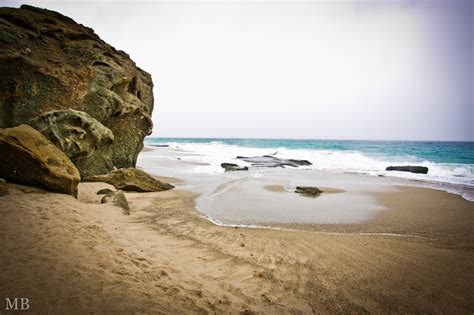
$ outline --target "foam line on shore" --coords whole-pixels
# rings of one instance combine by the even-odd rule
[[[429,240],[430,238],[422,236],[417,235],[405,234],[382,232],[371,233],[367,232],[351,233],[331,232],[311,231],[305,230],[291,229],[274,226],[270,226],[239,224],[227,224],[203,214],[196,208],[196,210],[202,218],[203,218],[218,226],[225,227],[238,228],[261,229],[268,229],[284,231],[291,232],[299,232],[315,234],[320,235],[348,236],[377,236],[388,237],[409,238],[413,238]]]

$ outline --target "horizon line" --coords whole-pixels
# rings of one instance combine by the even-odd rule
[[[177,139],[211,139],[234,140],[281,140],[304,141],[369,141],[374,142],[378,141],[393,142],[455,142],[474,143],[474,140],[402,140],[400,139],[396,140],[392,139],[352,139],[316,138],[271,138],[245,137],[186,137],[180,136],[176,137],[162,136],[155,136],[151,135],[144,138]]]

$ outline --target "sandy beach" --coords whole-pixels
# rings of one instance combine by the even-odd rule
[[[10,184],[10,194],[0,198],[0,226],[1,250],[0,295],[7,297],[29,297],[32,312],[88,312],[111,313],[119,312],[174,313],[388,313],[445,313],[470,314],[474,308],[472,284],[474,280],[473,203],[443,191],[416,187],[397,187],[396,191],[374,193],[374,197],[386,208],[371,219],[358,224],[290,224],[273,229],[217,226],[203,217],[195,208],[195,198],[199,195],[180,188],[186,181],[169,177],[163,179],[179,185],[175,190],[152,193],[125,193],[132,210],[130,216],[122,215],[120,209],[108,204],[101,204],[97,191],[110,185],[102,183],[80,183],[78,198]],[[267,188],[274,194],[289,193],[276,184]]]
[[[0,314],[287,314],[474,314],[474,195],[473,56],[473,1],[188,1],[102,2],[5,0],[0,9]]]

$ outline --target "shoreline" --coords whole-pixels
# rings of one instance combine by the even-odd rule
[[[324,172],[366,175],[406,180],[413,183],[419,182],[428,186],[435,187],[440,185],[445,189],[461,194],[470,201],[474,201],[474,180],[473,170],[474,163],[469,156],[469,147],[458,158],[448,158],[440,159],[428,149],[429,154],[413,157],[411,151],[406,152],[407,158],[401,151],[394,150],[400,154],[393,156],[389,153],[383,154],[383,148],[391,152],[390,147],[382,146],[378,149],[370,148],[366,151],[366,145],[348,145],[346,141],[334,141],[336,147],[325,145],[316,140],[310,141],[304,146],[293,143],[289,140],[264,140],[258,141],[250,139],[246,141],[235,139],[210,139],[206,142],[199,139],[185,139],[181,143],[178,139],[170,138],[166,141],[154,138],[148,138],[147,146],[159,150],[181,150],[189,152],[199,152],[200,157],[190,157],[190,159],[209,162],[211,167],[201,169],[203,173],[220,171],[220,163],[224,162],[238,164],[242,166],[250,166],[246,162],[235,158],[239,156],[259,156],[277,154],[277,158],[290,159],[300,159],[309,161],[314,164],[302,168]],[[423,166],[429,169],[428,174],[417,174],[410,172],[387,171],[386,167],[395,165],[416,165]],[[155,147],[152,145],[162,145],[166,143],[167,147]]]
[[[382,192],[391,191],[395,192],[405,187],[424,188],[453,193],[447,186],[434,186],[409,180],[360,174],[350,174],[301,169],[252,169],[242,172],[232,172],[206,173],[201,171],[201,166],[188,163],[196,157],[203,157],[197,152],[182,151],[174,148],[158,148],[153,153],[149,151],[139,157],[139,166],[150,173],[182,178],[182,183],[179,187],[190,190],[199,195],[196,202],[197,211],[217,224],[232,226],[280,226],[292,223],[321,225],[332,224],[362,223],[378,215],[385,207],[378,196]],[[315,199],[297,195],[293,192],[296,186],[315,186],[327,191]],[[469,192],[474,193],[473,188]],[[270,212],[264,209],[272,209]]]
[[[0,249],[0,296],[29,296],[32,312],[84,312],[223,313],[355,313],[368,312],[417,313],[422,312],[469,313],[474,308],[472,284],[474,280],[474,225],[472,221],[472,204],[459,196],[436,190],[417,187],[403,187],[374,193],[387,208],[366,222],[346,224],[304,225],[269,228],[228,227],[217,225],[204,217],[196,208],[197,193],[187,190],[187,179],[163,173],[160,179],[173,181],[179,185],[175,190],[151,193],[124,192],[131,209],[131,216],[124,216],[120,209],[108,204],[101,204],[97,191],[112,186],[102,183],[80,183],[78,198],[12,184],[11,194],[0,198],[0,235],[3,245]]]
[[[421,187],[444,191],[453,194],[461,196],[464,199],[468,201],[474,202],[474,187],[462,184],[458,184],[443,182],[438,182],[428,178],[424,179],[418,178],[411,178],[399,177],[388,174],[372,174],[364,172],[335,171],[333,170],[321,170],[311,169],[311,171],[330,175],[339,175],[344,174],[358,176],[364,178],[383,178],[397,183],[401,186],[406,186],[404,185]],[[190,162],[182,161],[187,157],[198,157],[203,156],[202,154],[180,148],[166,147],[157,147],[145,144],[142,153],[146,153],[150,154],[154,152],[159,153],[159,158],[171,158],[175,156],[180,156],[184,158],[180,162],[193,166],[210,166],[210,163],[202,162]],[[206,174],[205,172],[198,174]]]
[[[400,216],[396,218],[397,223],[386,230],[380,230],[387,225],[387,220],[395,220],[396,214],[404,209],[409,208],[413,211],[414,206],[403,206],[397,205],[397,198],[402,199],[408,198],[412,200],[421,198],[425,202],[429,202],[430,196],[436,195],[439,200],[444,200],[443,206],[450,201],[453,205],[454,210],[462,215],[462,222],[468,222],[472,221],[474,202],[457,193],[447,189],[446,185],[439,184],[434,187],[422,185],[418,186],[417,181],[395,178],[393,186],[395,191],[376,192],[372,193],[378,202],[384,209],[376,213],[370,218],[361,222],[321,224],[313,223],[261,223],[241,224],[225,223],[202,212],[195,203],[194,208],[199,216],[217,226],[235,228],[264,229],[270,229],[294,232],[307,232],[330,235],[385,236],[419,238],[428,240],[433,238],[423,235],[416,235],[420,226],[409,227],[411,216],[404,210],[406,217]],[[436,209],[441,218],[435,219],[426,217],[427,224],[434,226],[443,226],[452,214],[442,214],[444,208],[435,202],[430,202],[431,209]],[[285,194],[294,194],[287,186],[278,184],[270,184],[262,187],[271,192]],[[342,189],[330,187],[319,187],[327,194],[335,194],[347,192]],[[363,180],[367,178],[375,179],[380,177],[367,174],[351,174]],[[466,235],[474,234],[474,224],[466,224],[470,231],[465,231]],[[468,247],[474,249],[474,238],[468,238]],[[173,149],[174,153],[195,154],[194,152],[184,151]],[[180,184],[187,183],[185,178],[178,179]],[[196,198],[200,197],[199,193],[193,192]],[[339,173],[326,172],[330,175]]]

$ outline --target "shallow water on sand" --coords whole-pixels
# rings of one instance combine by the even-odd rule
[[[234,173],[220,176],[219,185],[211,184],[208,191],[203,193],[197,200],[197,208],[203,213],[213,219],[216,223],[238,225],[292,223],[349,223],[360,222],[368,219],[384,208],[375,202],[374,198],[360,190],[352,189],[352,185],[344,185],[347,191],[336,193],[323,193],[318,197],[310,197],[299,195],[294,192],[296,185],[312,185],[317,186],[319,182],[310,178],[315,174],[307,174],[307,180],[297,171],[292,174],[288,174],[290,170],[264,170],[262,171],[251,171],[246,174]],[[264,187],[273,184],[283,185],[284,191],[269,191]],[[300,179],[291,178],[294,176]]]
[[[377,201],[378,193],[398,190],[398,186],[426,186],[426,183],[418,183],[394,178],[378,177],[356,174],[332,173],[309,169],[291,169],[287,168],[269,169],[253,169],[242,172],[228,172],[196,173],[196,168],[202,167],[203,163],[196,163],[196,153],[170,148],[156,148],[140,153],[137,165],[152,174],[179,178],[184,181],[176,186],[200,194],[196,201],[197,210],[204,216],[218,224],[231,225],[273,225],[293,223],[319,224],[357,223],[367,221],[385,208]],[[316,186],[331,191],[314,198],[304,196],[294,193],[296,186]],[[265,186],[280,185],[283,189],[266,189]]]

